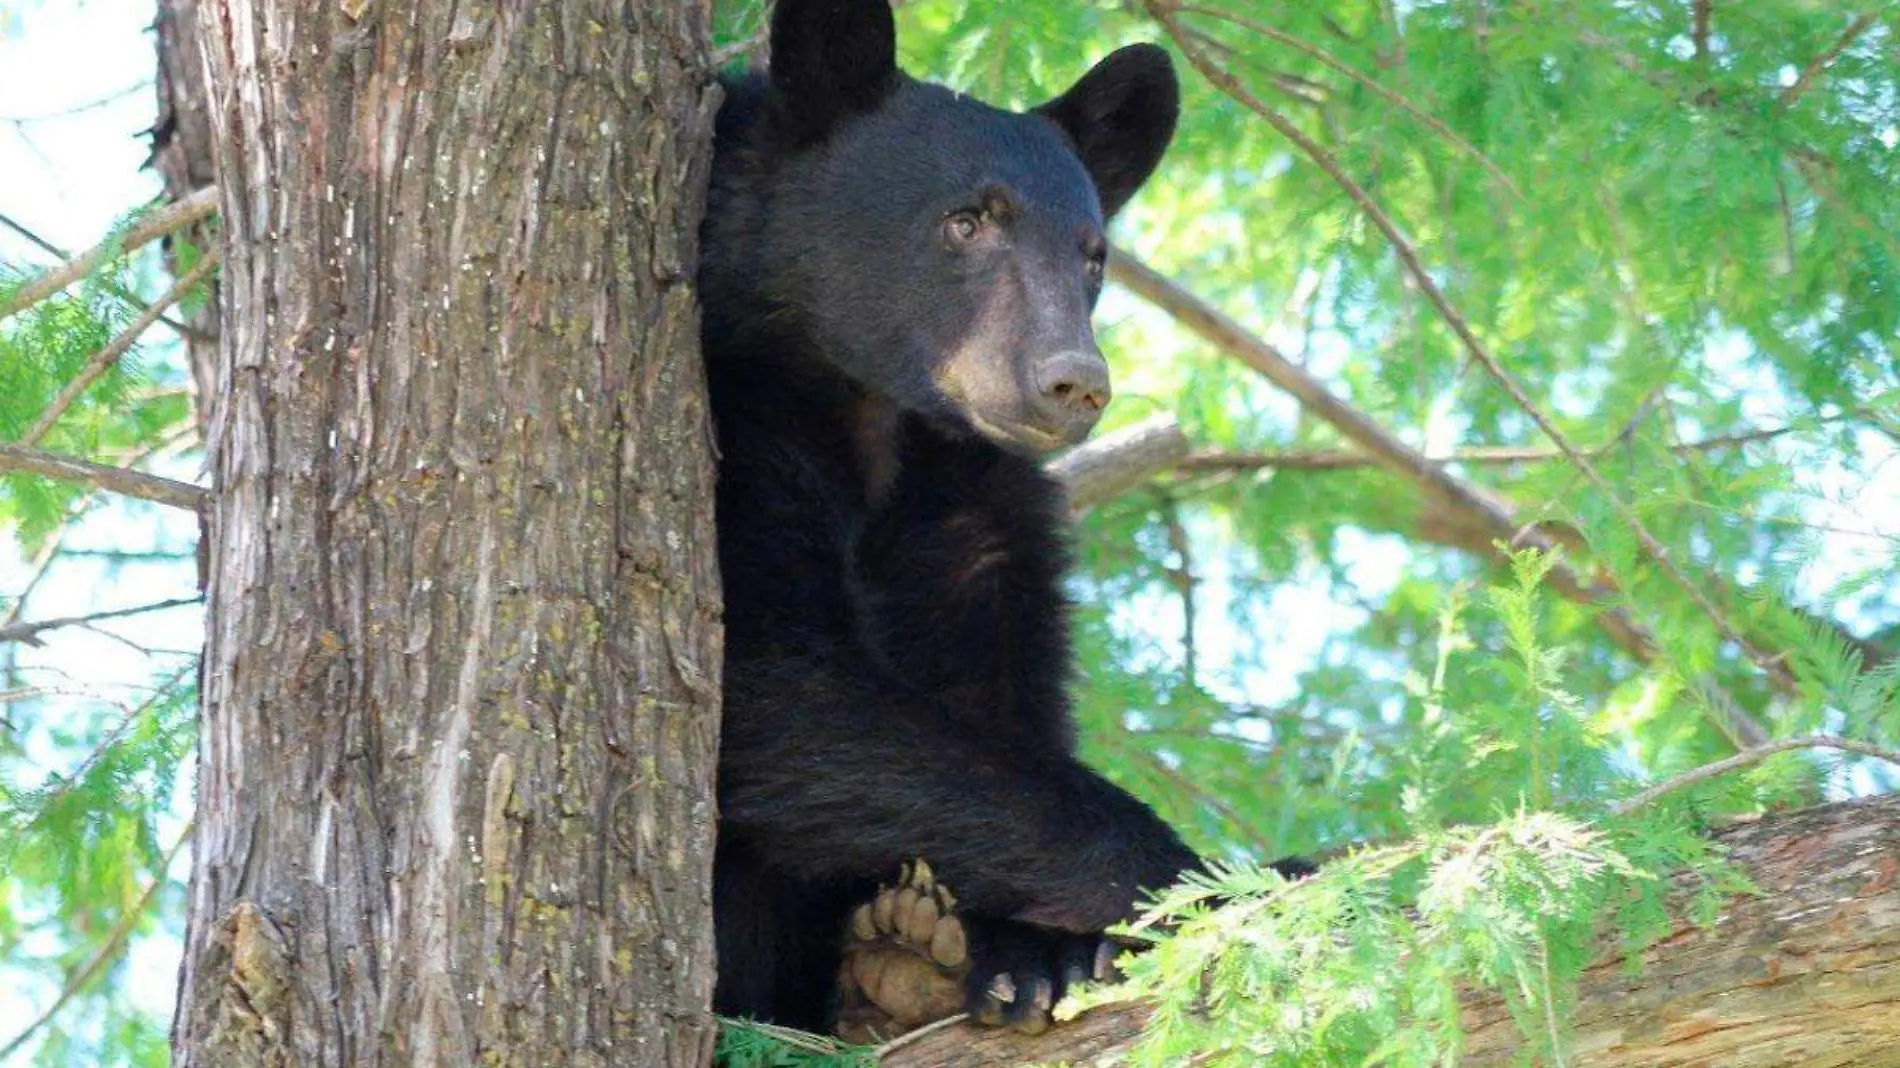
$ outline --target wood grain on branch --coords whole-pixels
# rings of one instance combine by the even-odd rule
[[[1885,1068],[1900,1064],[1900,824],[1900,797],[1889,796],[1826,806],[1739,825],[1715,835],[1763,893],[1729,900],[1710,929],[1686,922],[1642,953],[1640,972],[1630,970],[1614,933],[1605,933],[1599,958],[1586,970],[1569,1017],[1571,1068],[1687,1068],[1710,1065],[1738,1068],[1820,1065]],[[1137,1036],[1147,1010],[1132,1004],[1095,1010],[1036,1039],[962,1024],[917,1039],[884,1058],[883,1068],[989,1068],[1035,1062],[1104,1065],[1127,1051]],[[1494,996],[1472,995],[1465,1004],[1466,1053],[1462,1063],[1477,1068],[1513,1064],[1523,1044],[1505,1005]],[[1672,894],[1673,915],[1685,915],[1695,888],[1684,882]]]
[[[194,511],[200,507],[207,493],[199,486],[126,468],[97,463],[16,444],[0,442],[0,472],[17,471],[93,486],[112,493],[148,500],[171,507]]]
[[[1190,445],[1174,416],[1163,414],[1098,437],[1075,448],[1048,463],[1047,471],[1066,485],[1072,506],[1080,511],[1118,495],[1151,478],[1180,464],[1189,455]]]

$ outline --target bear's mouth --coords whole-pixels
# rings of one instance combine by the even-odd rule
[[[993,372],[991,366],[973,358],[973,349],[965,348],[953,355],[944,369],[932,375],[946,414],[981,437],[1012,452],[1031,457],[1040,457],[1085,439],[1094,421],[1055,427],[1032,418],[1029,407],[1013,375]]]
[[[1049,453],[1080,440],[1083,435],[1078,435],[1073,441],[1067,436],[1025,423],[1011,421],[1001,424],[991,421],[975,410],[966,408],[963,413],[977,433],[994,443],[1014,450],[1040,455]]]

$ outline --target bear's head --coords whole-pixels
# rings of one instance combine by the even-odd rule
[[[1106,223],[1150,175],[1171,140],[1180,94],[1169,57],[1158,47],[1137,44],[1112,53],[1056,99],[1021,114],[995,108],[942,86],[908,78],[896,68],[893,16],[886,0],[778,0],[771,28],[771,55],[751,158],[765,169],[747,208],[745,262],[724,265],[757,281],[766,313],[795,330],[829,363],[872,395],[961,433],[975,432],[1017,452],[1038,453],[1083,439],[1110,396],[1108,366],[1094,340],[1090,317],[1103,282]]]

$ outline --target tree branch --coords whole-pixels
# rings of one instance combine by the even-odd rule
[[[1651,786],[1612,807],[1612,814],[1625,815],[1641,809],[1663,796],[1738,769],[1755,765],[1782,753],[1807,749],[1828,749],[1851,753],[1884,761],[1900,769],[1900,753],[1871,743],[1836,735],[1817,735],[1780,740],[1749,748],[1724,759],[1712,762]]]
[[[1755,645],[1731,620],[1726,612],[1678,566],[1670,549],[1654,536],[1634,509],[1540,407],[1475,334],[1467,320],[1424,267],[1417,250],[1368,191],[1347,174],[1335,158],[1285,116],[1251,93],[1232,73],[1214,64],[1184,36],[1171,0],[1143,0],[1150,12],[1171,34],[1192,66],[1222,91],[1252,111],[1292,143],[1342,189],[1386,239],[1413,282],[1474,360],[1599,492],[1632,533],[1653,565],[1694,603],[1726,641],[1742,651],[1782,689],[1791,689],[1794,681],[1778,658]]]
[[[1220,9],[1194,6],[1184,6],[1176,9],[1179,14],[1200,16],[1224,22],[1260,35],[1291,48],[1361,85],[1414,117],[1459,151],[1473,158],[1520,203],[1526,199],[1514,181],[1483,152],[1421,106],[1327,52],[1293,35],[1257,19]],[[1186,30],[1199,39],[1220,45],[1196,31]]]
[[[127,352],[166,309],[174,305],[204,280],[217,265],[220,253],[215,248],[210,250],[162,296],[93,356],[81,373],[68,383],[21,437],[20,444],[30,446],[37,444],[75,400]]]
[[[1567,1015],[1572,1068],[1677,1068],[1718,1063],[1726,1068],[1780,1068],[1793,1064],[1886,1065],[1900,1040],[1900,797],[1888,796],[1777,815],[1724,830],[1714,838],[1764,893],[1730,899],[1710,929],[1683,923],[1641,954],[1641,975],[1631,974],[1617,933],[1606,932]],[[882,1060],[883,1068],[990,1068],[1034,1062],[1100,1066],[1125,1057],[1147,1015],[1145,1007],[1129,1004],[1098,1009],[1035,1038],[962,1024],[920,1038]],[[1475,1068],[1516,1064],[1524,1043],[1506,1005],[1496,996],[1473,994],[1464,1003],[1466,1045],[1461,1064]],[[1671,893],[1671,916],[1686,916],[1698,887],[1683,878]]]
[[[1864,13],[1852,21],[1831,47],[1810,61],[1795,80],[1779,95],[1778,104],[1784,108],[1790,107],[1801,99],[1818,81],[1827,68],[1872,26],[1880,20],[1878,13]]]
[[[0,472],[20,471],[60,480],[85,484],[110,492],[194,512],[200,509],[208,492],[199,486],[129,469],[61,455],[26,446],[0,442]]]
[[[1377,460],[1364,452],[1340,449],[1319,449],[1270,452],[1235,452],[1208,450],[1192,452],[1176,466],[1184,471],[1246,471],[1263,469],[1317,471],[1353,469],[1377,466]],[[1560,460],[1564,455],[1553,447],[1525,446],[1480,446],[1455,450],[1451,453],[1426,457],[1435,464],[1454,463],[1481,466]],[[1672,444],[1670,451],[1678,455],[1712,451],[1773,439],[1804,428],[1792,424]],[[1591,449],[1592,454],[1600,456],[1616,448],[1616,442]]]
[[[105,620],[202,603],[201,597],[167,600],[138,606],[108,610],[81,616],[62,617],[23,623],[14,623],[0,628],[0,643],[21,642],[32,645],[42,644],[37,636],[47,631],[65,627],[86,625]]]
[[[0,226],[4,226],[32,244],[60,260],[70,259],[70,254],[49,242],[33,231],[4,213],[0,213]],[[148,306],[138,295],[115,280],[107,279],[105,285],[106,290],[137,311],[144,311]],[[198,336],[198,332],[168,316],[160,315],[158,321],[183,337],[192,339]]]
[[[206,187],[181,200],[154,210],[119,237],[105,242],[23,285],[9,297],[0,301],[0,322],[90,274],[113,256],[129,252],[212,214],[218,205],[215,187]]]
[[[1191,447],[1173,415],[1163,414],[1103,435],[1071,449],[1048,463],[1045,470],[1067,486],[1072,507],[1079,512],[1116,496],[1166,470],[1171,469],[1187,457]]]
[[[170,867],[192,836],[193,824],[188,823],[177,839],[161,859],[150,884],[122,915],[92,958],[72,974],[56,999],[0,1050],[0,1062],[6,1061],[96,979],[98,975],[122,953],[132,933],[149,909],[158,892],[166,883]]]
[[[1136,258],[1116,248],[1110,262],[1111,279],[1174,317],[1185,328],[1262,374],[1366,452],[1374,461],[1415,485],[1446,514],[1437,521],[1445,528],[1442,534],[1474,552],[1495,558],[1500,555],[1498,543],[1555,551],[1558,545],[1538,527],[1521,524],[1508,504],[1490,492],[1458,478],[1437,462],[1395,437],[1268,343]],[[1649,632],[1622,609],[1601,604],[1610,591],[1584,579],[1560,560],[1546,576],[1549,586],[1568,599],[1602,609],[1592,619],[1620,647],[1643,663],[1655,660],[1658,648]],[[1745,745],[1760,744],[1770,737],[1762,726],[1739,707],[1724,704],[1729,726]]]

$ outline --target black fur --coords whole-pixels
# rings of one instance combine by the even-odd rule
[[[1076,761],[1065,686],[1071,667],[1063,591],[1065,504],[1034,454],[1085,433],[1107,391],[1088,320],[1098,289],[1103,222],[1151,172],[1172,133],[1178,93],[1164,52],[1126,48],[1041,112],[1006,113],[896,71],[886,0],[780,0],[773,28],[774,72],[731,83],[720,121],[701,272],[705,349],[721,459],[717,503],[727,631],[716,907],[720,961],[717,1009],[812,1028],[825,1027],[846,915],[906,858],[925,857],[958,897],[981,973],[1055,966],[1063,933],[1090,935],[1129,915],[1140,889],[1165,886],[1198,860],[1150,810]]]

